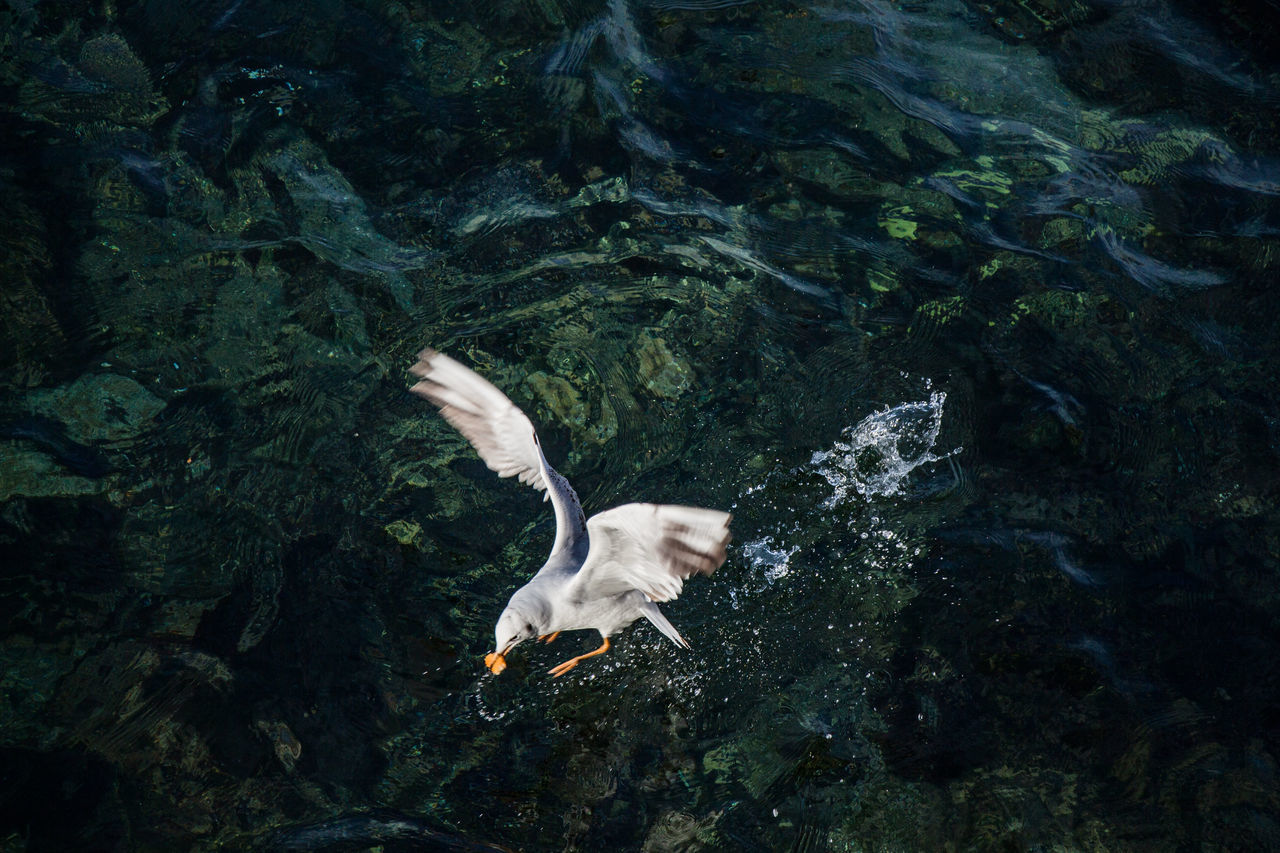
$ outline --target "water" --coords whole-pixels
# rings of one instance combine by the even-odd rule
[[[749,4],[729,2],[413,4],[335,0],[321,4],[156,1],[138,4],[10,4],[0,13],[1,269],[0,397],[0,849],[564,850],[1280,849],[1276,470],[1280,419],[1274,380],[1280,226],[1274,3],[1088,2]],[[584,633],[516,652],[499,679],[482,669],[501,603],[543,561],[552,517],[533,492],[491,475],[459,436],[407,391],[413,354],[428,343],[476,367],[524,408],[591,513],[636,498],[732,509],[735,537],[727,564],[665,608],[692,653],[637,624],[604,656],[550,681],[546,668],[597,643]]]

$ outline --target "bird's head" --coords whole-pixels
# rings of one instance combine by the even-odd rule
[[[486,665],[494,675],[499,674],[506,668],[505,656],[519,643],[538,636],[541,631],[544,618],[539,608],[534,607],[514,597],[501,614],[495,628],[495,651],[486,655],[485,660]]]

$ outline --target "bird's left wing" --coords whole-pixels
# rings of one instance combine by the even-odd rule
[[[467,439],[487,466],[501,477],[517,476],[520,481],[546,493],[554,508],[557,524],[557,533],[552,553],[573,545],[585,532],[585,523],[578,497],[566,479],[547,463],[535,431],[528,417],[495,386],[457,361],[432,349],[424,349],[410,371],[421,380],[409,390],[426,398],[438,407],[442,416]]]
[[[670,505],[631,503],[603,512],[588,519],[589,553],[568,589],[572,595],[581,600],[612,596],[637,588],[653,602],[670,601],[681,593],[684,580],[698,573],[710,575],[725,561],[727,545],[732,537],[729,530],[730,514],[716,510]]]

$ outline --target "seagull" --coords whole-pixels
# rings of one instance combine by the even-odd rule
[[[487,668],[496,676],[506,668],[506,656],[520,643],[536,637],[550,643],[563,631],[596,629],[602,637],[601,647],[557,665],[548,672],[558,678],[585,659],[608,652],[611,636],[643,616],[680,648],[691,647],[656,605],[673,600],[681,593],[684,581],[695,574],[711,574],[724,563],[730,537],[728,513],[710,509],[647,503],[628,503],[586,518],[574,488],[548,464],[531,421],[497,387],[454,359],[429,348],[420,353],[410,372],[420,380],[410,390],[437,405],[441,415],[469,441],[483,462],[501,477],[514,477],[544,493],[554,509],[557,530],[549,558],[531,580],[513,594],[495,626],[495,650],[484,657]]]

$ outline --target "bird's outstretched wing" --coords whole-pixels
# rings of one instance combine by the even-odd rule
[[[731,538],[729,527],[731,516],[721,511],[673,505],[634,503],[616,507],[588,519],[589,553],[571,584],[572,595],[582,600],[616,595],[636,588],[654,602],[670,601],[681,593],[684,580],[698,573],[711,574],[725,561],[727,545]]]
[[[470,442],[486,465],[501,477],[517,476],[520,481],[546,493],[555,511],[557,531],[552,553],[573,545],[587,530],[577,494],[568,482],[547,463],[534,429],[528,417],[495,386],[452,358],[429,348],[420,353],[410,372],[421,380],[409,390],[426,398],[438,407],[442,416]]]

